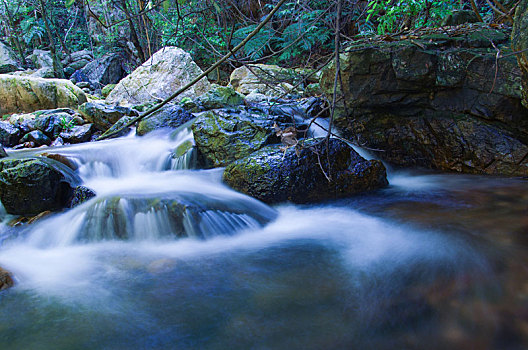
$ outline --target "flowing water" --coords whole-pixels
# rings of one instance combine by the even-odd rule
[[[159,133],[141,138],[132,137],[60,148],[55,151],[75,161],[85,185],[95,190],[98,196],[70,211],[54,214],[31,225],[13,229],[4,224],[12,218],[5,214],[1,230],[0,265],[14,273],[17,286],[0,294],[0,349],[413,349],[519,349],[528,348],[528,182],[524,180],[455,175],[391,173],[389,188],[339,201],[303,206],[284,204],[272,208],[233,191],[221,183],[221,170],[193,170],[193,153],[180,156],[173,151],[193,136],[185,129],[176,135]],[[25,150],[15,156],[29,155]]]

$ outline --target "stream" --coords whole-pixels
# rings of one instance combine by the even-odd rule
[[[13,218],[4,213],[0,233],[0,265],[13,273],[17,286],[0,294],[0,349],[420,349],[526,349],[528,345],[528,180],[419,172],[389,172],[389,188],[353,197],[314,205],[283,204],[271,207],[231,190],[221,182],[221,170],[192,170],[192,157],[173,157],[170,152],[193,136],[185,128],[177,134],[165,132],[62,147],[53,150],[75,161],[85,186],[94,189],[98,196],[69,211],[53,214],[30,225],[12,228],[6,224]],[[25,156],[39,151],[12,151],[13,156]]]

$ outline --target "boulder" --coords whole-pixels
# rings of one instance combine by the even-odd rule
[[[52,159],[37,157],[39,158],[32,158],[16,159],[8,158],[0,160],[0,199],[6,210],[9,214],[20,215],[34,215],[47,210],[58,210],[67,206],[71,199],[73,194],[73,189],[77,186],[80,181],[79,177],[69,168],[61,163]]]
[[[517,7],[515,17],[511,38],[513,50],[519,52],[516,56],[522,73],[522,82],[523,90],[522,88],[523,103],[526,108],[528,108],[528,39],[528,0],[521,0]]]
[[[296,90],[292,91],[293,86],[304,80],[303,76],[298,73],[293,69],[283,68],[275,65],[255,64],[253,65],[248,65],[237,68],[233,71],[230,77],[230,84],[236,91],[245,95],[249,94],[253,92],[260,93],[269,96],[277,97],[286,94],[301,94],[301,90]]]
[[[94,124],[95,128],[104,131],[108,129],[120,119],[124,116],[136,116],[138,115],[137,111],[127,107],[107,104],[103,102],[86,102],[78,108],[80,114],[89,122]]]
[[[528,110],[521,106],[521,74],[514,56],[506,56],[498,62],[491,41],[506,54],[510,52],[507,27],[495,29],[484,25],[471,24],[461,29],[457,27],[423,35],[418,39],[405,39],[392,42],[381,42],[374,47],[369,41],[357,42],[348,47],[341,56],[342,78],[347,111],[342,103],[338,107],[335,117],[335,124],[343,131],[343,136],[375,150],[377,156],[398,166],[416,166],[451,171],[480,174],[509,175],[528,175]],[[335,67],[332,63],[323,72],[320,84],[326,95],[331,96],[333,92]]]
[[[232,112],[220,110],[218,111],[211,111],[199,116],[192,125],[192,129],[197,149],[203,158],[203,162],[209,167],[220,167],[225,166],[238,159],[245,157],[250,154],[268,144],[279,141],[275,134],[273,127],[274,120],[269,119],[264,115],[253,115],[243,111]]]
[[[5,290],[14,286],[14,282],[11,273],[6,270],[2,268],[0,268],[0,290]]]
[[[463,24],[468,23],[475,23],[480,21],[476,14],[473,10],[456,10],[447,16],[442,22],[442,26],[454,26]]]
[[[0,42],[0,74],[8,73],[20,70],[19,64],[17,59],[14,53],[9,46],[5,45],[4,43]]]
[[[64,68],[65,74],[69,77],[76,71],[83,68],[94,59],[91,51],[87,50],[80,51],[74,52],[66,57],[62,62]]]
[[[83,124],[85,125],[75,126],[68,130],[62,131],[60,134],[60,138],[64,141],[72,144],[86,142],[90,140],[92,135],[94,131],[94,124]]]
[[[244,104],[244,96],[236,91],[231,87],[226,87],[213,84],[212,85],[211,89],[206,93],[200,96],[193,101],[186,102],[182,100],[183,105],[186,109],[190,109],[194,112],[238,106]]]
[[[53,68],[53,60],[50,51],[35,49],[32,54],[27,57],[26,60],[32,63],[32,65],[38,70],[31,74],[31,76],[45,78],[54,78],[55,74]]]
[[[109,103],[124,103],[137,104],[152,101],[157,101],[165,99],[200,75],[202,71],[196,64],[188,53],[177,47],[165,47],[156,53],[148,60],[126,77],[119,82],[105,100]],[[193,99],[206,92],[210,89],[210,85],[205,77],[196,84],[178,97],[175,102],[187,97]]]
[[[138,123],[136,131],[137,135],[142,136],[157,129],[164,128],[176,128],[180,126],[194,118],[194,116],[178,105],[167,105],[148,117],[143,119]]]
[[[0,142],[3,146],[10,147],[11,147],[19,143],[20,136],[20,130],[16,127],[8,122],[0,121]]]
[[[101,95],[105,98],[109,95],[111,91],[115,88],[116,84],[108,84],[103,87],[101,91]]]
[[[284,152],[279,145],[268,146],[242,159],[238,160],[227,166],[223,174],[223,180],[234,189],[258,199],[267,203],[275,203],[289,201],[296,203],[311,203],[331,199],[346,197],[362,192],[381,188],[387,186],[386,172],[385,168],[381,162],[376,160],[365,160],[360,156],[346,143],[337,139],[329,139],[328,150],[324,138],[307,140],[300,148],[291,147]]]
[[[54,139],[59,136],[62,131],[74,125],[74,121],[75,117],[65,111],[57,110],[52,110],[41,113],[35,113],[36,117],[34,121],[34,125],[35,129],[42,132],[50,138]]]
[[[69,80],[57,79],[48,79],[7,75],[0,74],[0,114],[8,114],[20,112],[31,112],[39,110],[66,107],[76,108],[81,104],[87,101],[86,94]]]
[[[46,145],[48,146],[52,143],[51,139],[42,132],[39,130],[35,130],[26,134],[20,139],[20,143],[32,142],[35,146],[36,147],[40,147],[38,146]]]
[[[123,60],[119,54],[114,54],[110,53],[89,63],[81,70],[88,80],[88,81],[94,89],[100,89],[109,84],[117,84],[126,74],[122,64]]]

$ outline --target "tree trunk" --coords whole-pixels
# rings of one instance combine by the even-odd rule
[[[54,73],[56,78],[65,78],[64,72],[61,61],[58,56],[55,48],[55,44],[50,26],[47,15],[46,9],[43,0],[39,0],[40,5],[41,7],[41,11],[50,45],[50,50],[53,62],[53,67]]]

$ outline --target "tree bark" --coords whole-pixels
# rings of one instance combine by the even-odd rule
[[[50,45],[50,50],[53,62],[53,67],[54,73],[56,78],[60,78],[64,79],[65,77],[64,72],[61,61],[58,56],[55,46],[55,42],[52,33],[47,14],[44,2],[43,0],[38,0],[41,7],[41,14],[44,21],[45,26]]]

